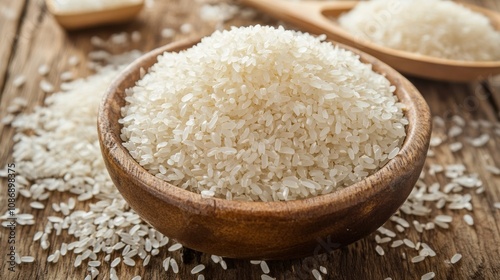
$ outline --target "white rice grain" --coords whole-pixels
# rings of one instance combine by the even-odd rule
[[[474,220],[472,216],[468,214],[465,214],[463,217],[463,218],[467,225],[468,224],[469,226],[473,226],[474,224]]]
[[[463,131],[462,127],[455,125],[451,127],[448,131],[448,136],[451,138],[459,136]]]
[[[205,265],[201,264],[200,264],[196,266],[191,270],[191,274],[195,274],[199,273],[205,269]]]
[[[135,266],[135,262],[134,260],[130,258],[124,257],[123,259],[123,263],[127,265],[127,266],[131,266],[131,267]]]
[[[405,243],[401,240],[395,240],[391,245],[392,248],[395,248],[400,246],[404,244]]]
[[[421,280],[429,280],[434,278],[436,274],[433,272],[429,272],[427,273],[423,275],[422,274]]]
[[[118,276],[117,278],[116,270],[115,268],[111,268],[110,271],[110,280],[119,280]]]
[[[24,85],[26,81],[26,76],[22,75],[17,75],[14,79],[12,83],[14,87],[18,88]]]
[[[262,270],[264,274],[269,274],[270,270],[268,266],[266,261],[261,261],[260,264],[261,270]]]
[[[38,74],[42,76],[46,76],[49,73],[50,69],[48,65],[46,64],[41,64],[38,68]]]
[[[140,42],[142,37],[141,33],[138,31],[133,31],[130,36],[132,41],[135,42]]]
[[[172,271],[177,274],[179,272],[179,268],[177,263],[175,259],[171,258],[169,262],[170,262],[170,266],[172,267]]]
[[[220,257],[215,255],[211,255],[211,260],[215,263],[219,263],[221,259]]]
[[[457,253],[455,254],[454,254],[450,260],[450,263],[453,264],[454,264],[461,260],[462,256],[461,254]]]
[[[413,263],[417,263],[422,261],[425,260],[425,256],[419,255],[420,256],[416,256],[411,259],[412,264]]]
[[[225,270],[227,270],[227,264],[221,257],[220,263],[221,267]]]
[[[34,257],[30,256],[25,256],[21,257],[21,262],[26,263],[30,263],[34,262],[35,258],[34,260]]]
[[[80,61],[78,57],[73,55],[74,56],[70,56],[68,60],[68,64],[71,66],[75,66],[79,64],[79,60]]]
[[[434,219],[435,223],[436,221],[439,222],[448,223],[452,222],[452,216],[446,215],[437,215]]]
[[[44,209],[45,207],[45,205],[37,201],[34,201],[30,203],[30,207],[34,209]]]
[[[35,241],[40,240],[41,236],[42,238],[43,232],[41,231],[39,231],[35,233],[33,240]]]
[[[182,248],[182,244],[178,243],[171,245],[168,249],[169,253],[170,252],[176,251]]]
[[[110,266],[112,267],[116,267],[121,261],[121,259],[122,258],[118,257],[116,258],[112,261]]]
[[[101,263],[100,261],[90,261],[88,264],[88,266],[93,267],[98,267],[102,264]]]
[[[481,147],[485,145],[489,142],[490,138],[490,135],[488,134],[483,134],[479,136],[479,137],[471,139],[469,141],[470,144],[475,147]]]
[[[189,23],[185,23],[180,26],[180,31],[182,34],[186,34],[190,33],[193,29],[193,26]]]
[[[41,90],[46,93],[52,93],[54,91],[54,87],[51,83],[44,79],[42,79],[39,85]]]
[[[322,280],[322,276],[318,270],[316,269],[314,269],[311,271],[315,279],[316,280]]]
[[[415,243],[410,240],[406,238],[404,240],[403,238],[403,242],[407,247],[411,248],[415,248]]]
[[[171,28],[165,28],[161,31],[161,35],[164,39],[165,38],[169,39],[174,37],[175,35],[175,30]]]
[[[170,266],[170,263],[171,257],[166,257],[168,258],[164,259],[163,263],[163,267],[165,271],[169,271],[168,270]]]
[[[82,262],[82,259],[81,255],[77,255],[77,256],[74,263],[74,267],[78,267],[80,266]]]
[[[500,168],[497,167],[492,165],[488,165],[484,168],[492,174],[495,175],[500,175]]]
[[[69,71],[65,71],[60,74],[60,79],[63,81],[68,81],[73,79],[74,77],[73,73]]]
[[[453,152],[457,152],[459,151],[463,148],[463,144],[460,142],[455,142],[448,145],[449,149]]]

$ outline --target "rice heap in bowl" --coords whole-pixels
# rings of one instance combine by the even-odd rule
[[[198,193],[205,197],[218,197],[233,200],[268,201],[293,200],[329,193],[359,181],[376,171],[397,154],[404,140],[407,121],[403,113],[403,106],[393,93],[395,89],[385,77],[372,71],[371,66],[360,62],[357,55],[310,35],[273,27],[251,26],[215,33],[190,49],[177,53],[164,53],[135,86],[126,91],[126,104],[122,109],[122,140],[134,159],[152,174],[176,186]]]

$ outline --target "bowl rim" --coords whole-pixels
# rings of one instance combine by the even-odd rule
[[[154,61],[149,67],[156,63],[156,58],[167,51],[181,51],[197,44],[202,39],[198,37],[174,42],[150,51],[137,59],[122,71],[105,92],[100,104],[97,123],[99,138],[103,155],[107,153],[112,161],[120,168],[128,174],[134,174],[139,187],[165,202],[176,206],[188,212],[203,215],[222,215],[226,212],[231,212],[240,222],[242,217],[249,219],[265,219],[271,221],[275,219],[297,220],[307,218],[300,214],[314,215],[325,215],[324,209],[328,207],[328,212],[333,212],[355,206],[361,200],[367,200],[398,182],[398,176],[392,173],[395,169],[403,174],[409,174],[422,158],[414,154],[421,152],[427,153],[431,130],[431,116],[429,108],[424,99],[415,87],[401,74],[386,64],[370,55],[348,46],[329,40],[335,45],[353,52],[358,55],[363,63],[371,64],[374,71],[385,76],[396,88],[395,94],[400,102],[406,105],[403,111],[409,123],[406,128],[406,136],[397,156],[389,161],[381,168],[361,181],[330,193],[307,198],[288,201],[241,201],[227,200],[223,198],[202,198],[200,194],[177,187],[151,174],[134,159],[123,145],[120,135],[113,134],[112,125],[118,125],[121,131],[121,124],[111,123],[109,117],[112,109],[109,105],[110,101],[118,95],[117,91],[129,76],[136,74],[143,68],[142,63],[148,60]],[[121,106],[118,110],[121,117]],[[379,183],[383,179],[385,183]]]

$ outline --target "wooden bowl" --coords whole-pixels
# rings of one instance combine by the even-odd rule
[[[48,9],[62,27],[68,30],[72,30],[97,26],[100,25],[106,25],[123,23],[135,18],[142,9],[144,5],[144,1],[140,1],[136,3],[128,3],[100,10],[80,11],[82,12],[74,11],[65,11],[59,10],[53,0],[46,0],[46,4]]]
[[[431,120],[428,106],[414,86],[400,74],[385,64],[370,56],[342,45],[360,55],[363,62],[372,64],[375,71],[386,75],[396,88],[396,95],[407,107],[405,114],[409,121],[406,138],[399,154],[376,173],[357,183],[336,192],[307,199],[285,202],[241,202],[215,198],[204,199],[198,194],[176,187],[150,174],[134,160],[123,145],[120,136],[121,125],[117,122],[121,117],[121,107],[125,105],[124,96],[125,89],[132,87],[140,77],[140,68],[147,69],[157,61],[157,56],[166,51],[176,52],[190,47],[200,40],[190,40],[171,44],[151,51],[128,66],[110,86],[100,106],[98,120],[99,137],[103,156],[112,180],[131,207],[145,220],[161,232],[188,247],[203,252],[232,258],[253,259],[287,259],[306,256],[331,250],[347,245],[373,232],[392,216],[406,199],[418,178],[425,160],[431,133]]]

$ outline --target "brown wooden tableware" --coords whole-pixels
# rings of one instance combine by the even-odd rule
[[[385,75],[396,88],[396,94],[401,102],[407,106],[404,112],[409,121],[406,138],[399,154],[374,174],[359,182],[336,192],[300,200],[284,202],[244,202],[213,198],[203,198],[198,194],[174,186],[150,174],[133,159],[123,145],[120,137],[121,125],[117,122],[121,117],[121,108],[125,105],[124,90],[133,86],[140,78],[141,68],[146,70],[156,62],[159,55],[166,51],[174,52],[186,49],[197,43],[197,39],[174,43],[154,50],[144,55],[125,69],[109,88],[100,106],[98,120],[99,137],[103,156],[111,178],[125,199],[138,214],[161,232],[188,247],[203,252],[227,257],[249,259],[287,259],[306,256],[347,245],[373,232],[393,215],[409,195],[421,172],[428,148],[431,130],[431,119],[428,106],[416,88],[399,73],[374,57],[342,45],[340,47],[349,49],[360,55],[362,61],[373,65],[374,71]],[[325,248],[324,244],[330,244],[330,248]]]

